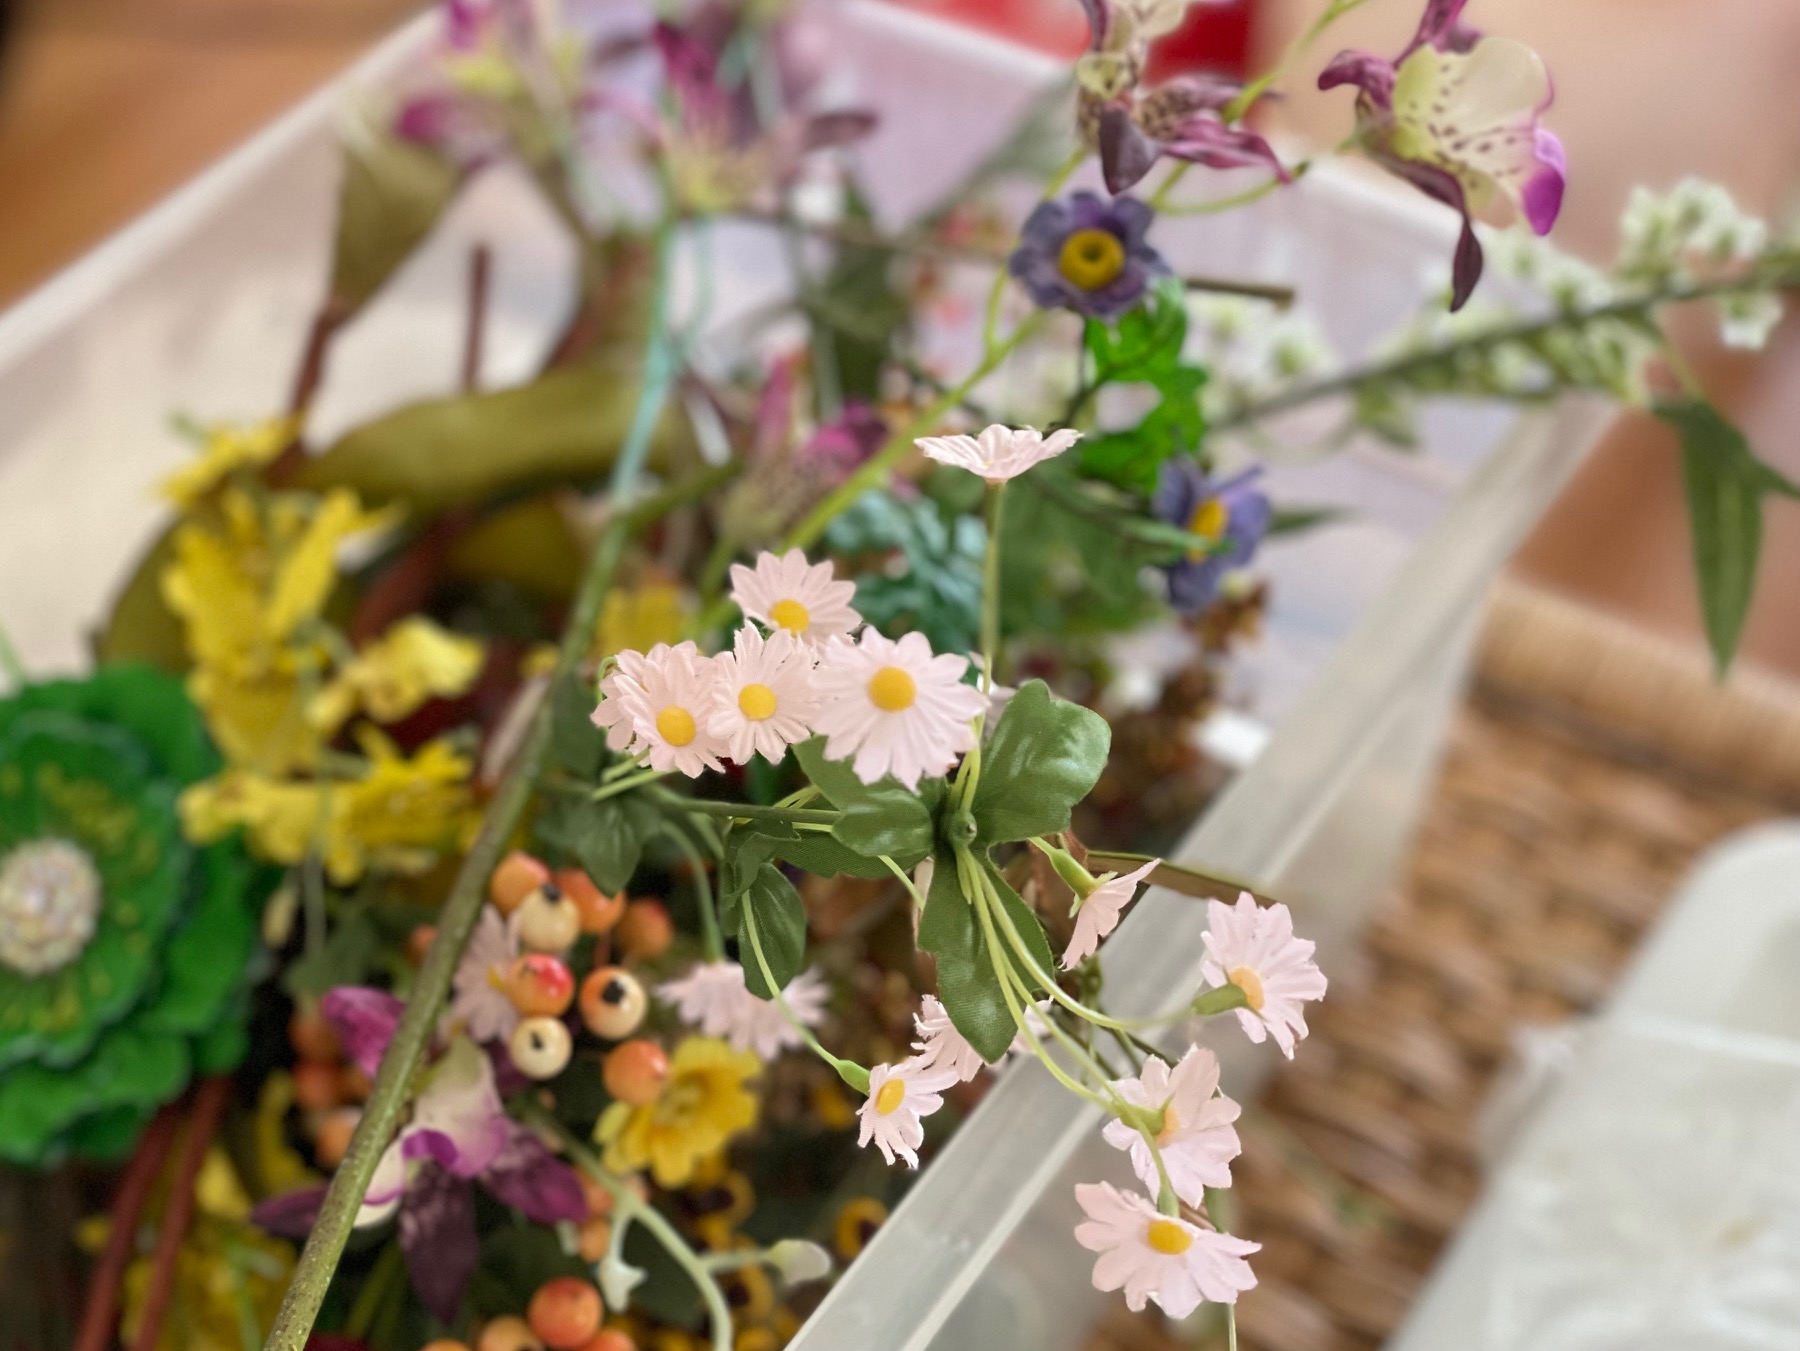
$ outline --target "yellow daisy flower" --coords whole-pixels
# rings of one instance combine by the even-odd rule
[[[260,469],[273,462],[294,439],[299,425],[293,417],[282,417],[245,425],[221,425],[208,429],[197,460],[165,479],[160,486],[163,496],[185,511],[193,509],[235,472],[241,469]]]
[[[690,1037],[678,1046],[671,1060],[669,1081],[657,1101],[641,1108],[617,1101],[608,1107],[596,1125],[595,1138],[605,1146],[605,1165],[620,1174],[649,1167],[656,1184],[665,1187],[686,1186],[700,1162],[717,1153],[735,1135],[755,1125],[759,1100],[743,1086],[762,1069],[756,1056],[735,1050],[721,1039]]]
[[[453,698],[466,692],[481,673],[485,650],[480,642],[451,633],[424,617],[412,616],[399,621],[380,638],[366,645],[312,701],[308,718],[322,734],[331,735],[360,708],[378,722],[391,723],[409,715],[431,697]]]

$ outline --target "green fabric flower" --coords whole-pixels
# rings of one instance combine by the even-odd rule
[[[217,772],[219,760],[179,680],[142,665],[104,667],[88,680],[37,684],[0,703],[0,1159],[29,1164],[51,1163],[68,1153],[114,1158],[127,1152],[157,1107],[180,1093],[192,1075],[226,1071],[242,1058],[246,1040],[242,1006],[257,935],[257,909],[272,880],[232,839],[196,848],[181,833],[175,802],[183,786]]]

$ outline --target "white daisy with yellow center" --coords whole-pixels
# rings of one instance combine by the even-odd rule
[[[1046,437],[1030,427],[1015,429],[994,423],[977,436],[957,435],[918,438],[915,443],[930,459],[980,475],[991,484],[1007,481],[1044,461],[1062,454],[1080,440],[1081,432],[1066,427]]]
[[[1162,1114],[1162,1125],[1156,1136],[1157,1150],[1177,1197],[1192,1206],[1202,1205],[1206,1188],[1231,1186],[1230,1163],[1242,1150],[1234,1124],[1241,1112],[1238,1103],[1218,1093],[1221,1067],[1212,1050],[1192,1046],[1173,1069],[1159,1057],[1148,1056],[1138,1076],[1114,1081],[1113,1090],[1129,1104]],[[1161,1171],[1141,1130],[1117,1118],[1105,1124],[1103,1134],[1108,1143],[1129,1153],[1134,1170],[1147,1189],[1160,1187]]]
[[[772,629],[786,631],[804,645],[816,647],[836,636],[851,634],[863,621],[851,604],[855,594],[855,583],[837,580],[831,563],[809,564],[803,552],[796,547],[779,556],[766,551],[759,555],[753,566],[734,564],[730,570],[732,585],[731,598],[748,618],[757,620]]]
[[[949,654],[934,655],[927,639],[915,631],[894,642],[870,628],[856,645],[839,638],[824,651],[814,682],[820,705],[812,726],[827,737],[825,758],[839,760],[853,757],[853,768],[861,782],[872,784],[889,774],[913,791],[922,777],[945,773],[974,743],[973,719],[987,707],[986,697],[962,680],[970,664],[966,657]]]
[[[1152,1299],[1172,1319],[1186,1319],[1204,1301],[1235,1304],[1238,1294],[1257,1283],[1245,1258],[1260,1249],[1260,1245],[1181,1218],[1162,1215],[1145,1196],[1121,1191],[1108,1183],[1076,1185],[1076,1198],[1088,1218],[1074,1229],[1076,1241],[1098,1255],[1092,1274],[1093,1286],[1102,1291],[1124,1290],[1128,1308],[1137,1313]]]
[[[718,675],[707,714],[707,729],[722,742],[730,759],[743,765],[756,753],[773,763],[780,762],[789,746],[811,736],[811,723],[819,704],[813,689],[814,654],[787,630],[776,628],[766,639],[755,626],[747,624],[736,633],[732,652],[718,656]]]
[[[1202,935],[1208,955],[1202,966],[1203,978],[1213,987],[1236,986],[1243,994],[1245,1006],[1234,1010],[1249,1040],[1258,1043],[1270,1036],[1291,1060],[1296,1041],[1307,1035],[1303,1003],[1324,996],[1328,981],[1313,961],[1315,943],[1295,937],[1290,909],[1279,902],[1261,908],[1251,894],[1243,891],[1234,907],[1215,900],[1208,903],[1208,930]]]
[[[917,1151],[925,1136],[921,1119],[942,1107],[942,1092],[959,1081],[955,1069],[931,1064],[924,1056],[916,1056],[897,1065],[878,1064],[870,1071],[869,1094],[858,1113],[861,1123],[858,1145],[866,1148],[872,1141],[881,1151],[887,1163],[893,1164],[896,1154],[915,1170],[919,1165]]]
[[[659,644],[647,654],[623,654],[618,667],[601,685],[605,698],[594,716],[595,723],[609,727],[608,744],[645,757],[652,770],[675,770],[694,778],[705,770],[721,770],[722,739],[707,730],[704,724],[720,674],[717,659],[701,656],[693,642],[686,642],[674,647]],[[630,736],[622,748],[614,743],[627,728]]]

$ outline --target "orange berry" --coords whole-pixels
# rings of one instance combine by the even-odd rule
[[[629,972],[620,967],[612,966],[595,969],[582,982],[580,993],[580,1012],[585,1023],[595,1035],[608,1040],[618,1040],[634,1033],[643,1022],[648,1003],[643,987]]]
[[[320,1167],[335,1169],[346,1155],[352,1135],[360,1119],[361,1109],[352,1107],[332,1109],[320,1121],[313,1138],[314,1152]]]
[[[578,1351],[637,1351],[637,1344],[626,1332],[617,1328],[603,1328],[591,1339],[581,1347]]]
[[[507,976],[507,996],[514,1007],[523,1017],[544,1016],[557,1017],[567,1010],[575,995],[574,978],[568,966],[559,958],[545,954],[533,953],[519,958],[512,965]]]
[[[673,927],[666,910],[659,902],[650,899],[631,902],[614,930],[614,941],[623,954],[636,960],[651,960],[666,952],[673,939]]]
[[[554,877],[555,883],[576,907],[580,915],[582,932],[592,934],[604,933],[613,928],[625,913],[627,901],[624,891],[611,896],[605,895],[583,870],[572,868],[558,871]]]
[[[463,1342],[448,1338],[440,1338],[426,1344],[420,1351],[470,1351],[469,1347]]]
[[[610,1215],[614,1205],[614,1198],[610,1190],[584,1172],[580,1172],[578,1178],[587,1208],[587,1213],[590,1218],[604,1217]]]
[[[598,1331],[603,1312],[600,1293],[592,1283],[576,1277],[557,1277],[543,1283],[532,1296],[526,1315],[530,1328],[552,1351],[577,1351]]]
[[[414,966],[421,965],[436,936],[436,927],[431,925],[418,925],[413,928],[407,938],[405,953],[407,960]]]
[[[634,1106],[646,1106],[656,1101],[668,1080],[670,1069],[669,1059],[660,1044],[644,1039],[636,1039],[619,1044],[608,1053],[603,1063],[603,1080],[608,1093],[614,1098]]]
[[[544,863],[529,854],[515,850],[504,857],[489,881],[489,898],[502,913],[510,915],[522,905],[527,897],[550,880],[550,871]]]
[[[583,1222],[577,1229],[577,1242],[578,1252],[582,1260],[590,1264],[600,1262],[606,1255],[610,1247],[612,1231],[612,1221],[605,1217],[595,1217]]]
[[[296,1011],[288,1025],[289,1040],[297,1055],[304,1060],[334,1062],[341,1055],[341,1045],[335,1029],[329,1020],[317,1011],[304,1012]]]
[[[482,1328],[475,1346],[475,1351],[545,1351],[545,1344],[534,1332],[526,1320],[512,1315],[505,1315],[488,1321]]]
[[[372,1078],[358,1065],[345,1065],[338,1072],[338,1092],[344,1101],[364,1101],[372,1094],[373,1084]]]
[[[341,1103],[340,1068],[337,1064],[312,1060],[303,1060],[294,1067],[292,1074],[296,1103],[304,1111],[333,1109]]]

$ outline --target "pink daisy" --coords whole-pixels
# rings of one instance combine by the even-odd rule
[[[1235,1011],[1249,1039],[1258,1044],[1270,1035],[1288,1058],[1292,1058],[1296,1041],[1308,1035],[1302,1003],[1324,997],[1328,982],[1312,959],[1316,944],[1294,936],[1291,913],[1283,903],[1260,908],[1249,892],[1242,892],[1234,907],[1215,900],[1208,903],[1208,929],[1203,936],[1208,956],[1202,967],[1203,978],[1216,989],[1230,983],[1243,991],[1247,1005]]]
[[[1228,1187],[1231,1182],[1229,1164],[1242,1150],[1233,1122],[1241,1115],[1238,1103],[1217,1095],[1221,1069],[1212,1050],[1192,1046],[1172,1071],[1160,1057],[1148,1057],[1138,1078],[1115,1080],[1113,1087],[1129,1104],[1163,1112],[1164,1126],[1155,1139],[1171,1184],[1179,1198],[1193,1207],[1202,1204],[1206,1187]],[[1152,1192],[1161,1186],[1156,1161],[1141,1131],[1117,1119],[1107,1122],[1102,1133],[1109,1144],[1128,1151],[1137,1176]]]

